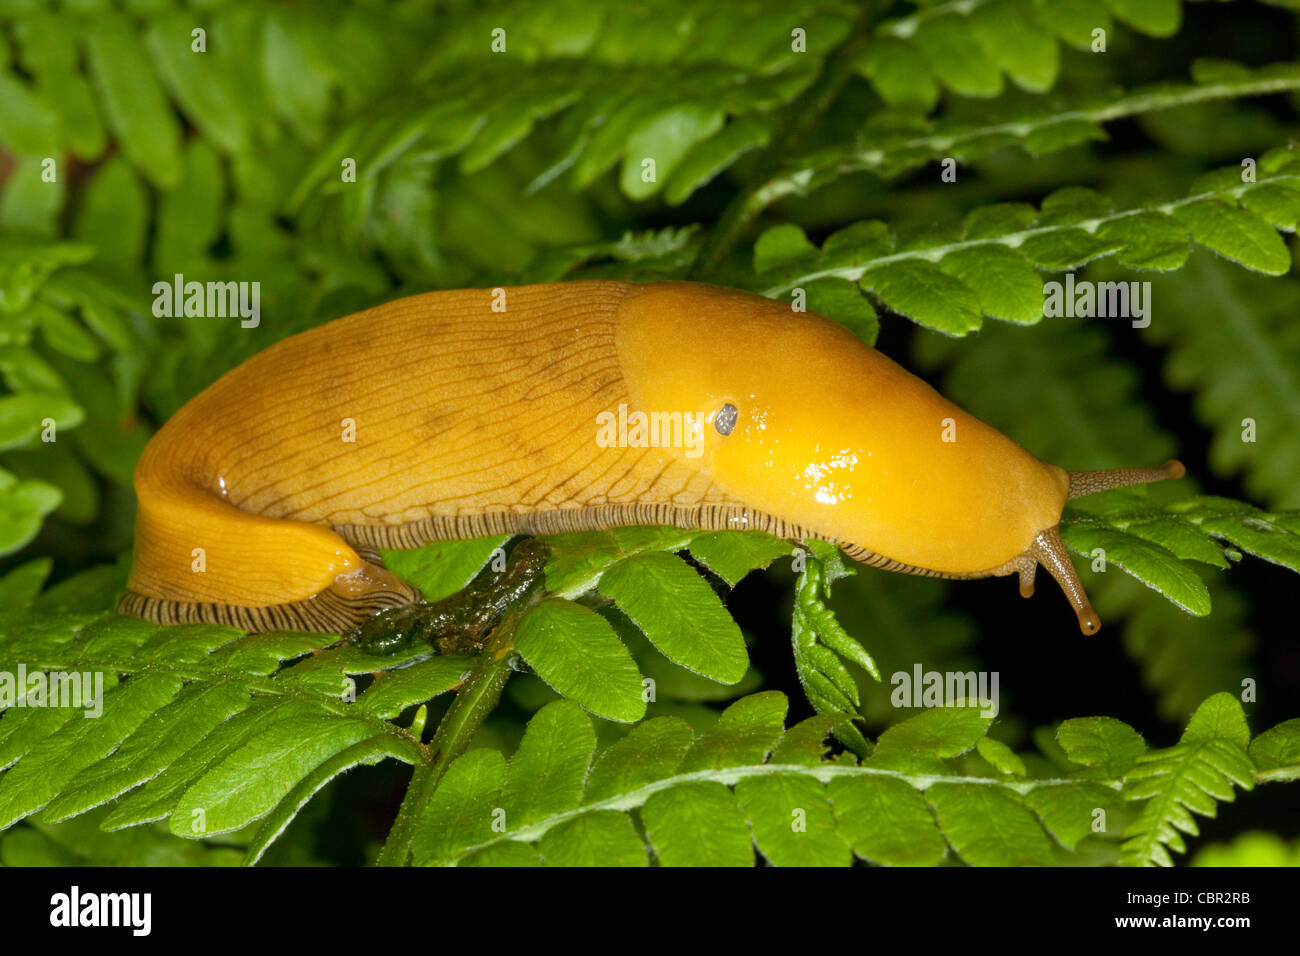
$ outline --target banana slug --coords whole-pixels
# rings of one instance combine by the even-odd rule
[[[1018,574],[1021,594],[1029,597],[1040,563],[1060,583],[1085,634],[1100,626],[1056,529],[1066,500],[1110,488],[1183,476],[1183,465],[1073,473],[1041,461],[830,320],[752,294],[699,284],[581,281],[500,289],[443,291],[408,297],[337,320],[278,342],[222,376],[168,420],[148,444],[133,474],[138,500],[135,556],[121,610],[160,623],[211,621],[259,631],[284,628],[340,633],[381,611],[420,601],[418,592],[381,566],[375,550],[504,533],[539,535],[638,524],[671,524],[698,529],[760,529],[790,539],[824,538],[868,565],[953,579]]]

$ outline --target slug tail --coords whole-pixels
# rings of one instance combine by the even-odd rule
[[[1186,473],[1184,465],[1176,460],[1171,460],[1157,468],[1135,468],[1069,472],[1069,488],[1067,496],[1068,500],[1116,488],[1183,477]]]
[[[1056,527],[1052,527],[1038,534],[1025,557],[1042,565],[1058,583],[1075,611],[1081,632],[1087,635],[1096,634],[1102,624],[1089,600]],[[1021,594],[1025,594],[1026,571],[1021,567]],[[1032,571],[1029,575],[1032,582]]]

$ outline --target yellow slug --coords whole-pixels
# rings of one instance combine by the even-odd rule
[[[292,628],[340,632],[382,609],[418,600],[418,593],[380,565],[375,550],[508,532],[543,534],[641,523],[708,529],[761,529],[782,537],[833,540],[851,556],[877,566],[928,576],[970,578],[1017,573],[1028,597],[1040,562],[1061,583],[1086,634],[1100,627],[1056,531],[1066,499],[1104,489],[1183,475],[1183,466],[1070,473],[1036,458],[831,321],[752,294],[698,284],[585,281],[490,290],[457,290],[413,296],[334,321],[277,343],[221,377],[166,422],[146,448],[133,476],[139,502],[134,563],[121,610],[160,622],[215,621],[257,630]]]

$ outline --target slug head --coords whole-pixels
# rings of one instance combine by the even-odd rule
[[[687,450],[667,448],[660,451],[701,473],[728,498],[799,527],[919,570],[958,576],[992,573],[1023,553],[1042,529],[1057,524],[1069,486],[1065,472],[1037,460],[996,430],[962,411],[926,384],[834,322],[761,297],[705,285],[672,283],[632,287],[620,308],[616,340],[621,370],[633,407],[648,414],[689,412],[703,416],[702,440],[693,457]]]
[[[660,453],[704,473],[729,498],[800,527],[917,570],[956,578],[1021,573],[1022,589],[1032,589],[1032,569],[1043,563],[1067,592],[1086,634],[1100,627],[1055,530],[1067,497],[1107,487],[1101,473],[1070,474],[1033,456],[995,429],[961,410],[923,382],[834,322],[758,296],[690,282],[633,286],[619,308],[616,340],[621,369],[634,409],[650,413],[689,412],[703,417],[702,433],[696,449],[662,448]]]

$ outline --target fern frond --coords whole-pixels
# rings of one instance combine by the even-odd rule
[[[1129,91],[1114,90],[1069,98],[1053,97],[1051,102],[1030,101],[998,104],[980,119],[938,120],[881,113],[869,119],[857,142],[790,159],[763,187],[764,202],[771,203],[792,195],[803,195],[839,177],[866,171],[890,180],[930,163],[951,157],[963,166],[1004,147],[1015,146],[1036,157],[1090,141],[1107,139],[1104,123],[1197,104],[1300,90],[1300,68],[1290,62],[1254,70],[1222,61],[1199,61],[1193,65],[1191,84],[1163,83]]]
[[[575,189],[583,189],[621,162],[620,189],[629,199],[645,199],[665,190],[671,202],[678,204],[749,150],[765,145],[773,130],[766,115],[790,102],[816,78],[823,60],[848,34],[855,12],[853,5],[833,0],[797,4],[751,3],[744,37],[730,28],[735,11],[704,11],[696,5],[676,2],[652,7],[612,7],[578,16],[587,26],[577,33],[567,18],[536,16],[525,2],[457,17],[435,45],[427,66],[417,73],[405,98],[387,103],[342,129],[289,201],[295,209],[317,188],[338,192],[324,181],[349,156],[373,178],[408,158],[423,165],[455,157],[462,173],[476,173],[525,140],[541,121],[555,117],[561,128],[560,149],[535,172],[532,188],[539,189],[566,174]],[[807,53],[793,51],[792,30],[804,30]],[[493,31],[508,23],[499,41],[510,55],[492,50]],[[644,158],[654,159],[656,176],[648,180],[640,175]],[[356,221],[370,215],[364,207],[350,213]]]
[[[1262,782],[1300,779],[1300,718],[1285,721],[1263,732],[1251,741],[1249,754],[1258,771],[1257,777]]]
[[[412,763],[420,759],[418,741],[391,720],[408,707],[455,687],[466,668],[464,658],[434,658],[376,678],[358,694],[357,688],[375,666],[373,660],[348,647],[317,651],[330,637],[293,633],[244,636],[233,629],[204,625],[169,628],[94,610],[122,586],[121,570],[75,577],[38,598],[29,612],[9,615],[0,625],[0,669],[6,674],[6,710],[0,721],[0,765],[9,768],[0,779],[0,827],[39,813],[41,822],[54,824],[113,802],[102,823],[106,830],[166,819],[173,834],[189,838],[232,832],[269,815],[280,831],[314,789],[344,769],[390,757]],[[99,701],[83,700],[84,707],[102,707],[102,717],[88,721],[76,706],[53,706],[43,678],[16,687],[19,663],[27,674],[52,672],[99,675],[104,690]]]
[[[952,0],[924,5],[912,14],[886,21],[875,30],[875,39],[862,54],[859,68],[887,103],[932,109],[938,101],[941,87],[966,96],[991,97],[1003,93],[1003,74],[1028,91],[1042,93],[1054,86],[1059,68],[1060,42],[1085,52],[1093,48],[1098,30],[1107,38],[1114,29],[1112,14],[1139,32],[1160,38],[1174,34],[1181,24],[1180,0],[1157,4],[1113,0],[1107,3],[1090,0],[1071,0],[1070,4],[1028,0]]]
[[[21,480],[11,472],[0,467],[0,557],[18,551],[34,538],[39,531],[45,517],[59,506],[63,499],[63,493],[57,485],[41,480]],[[16,410],[12,403],[0,404],[0,415],[13,414]]]
[[[961,776],[949,761],[981,741],[989,721],[966,707],[926,712],[884,733],[871,760],[826,759],[823,739],[836,718],[821,715],[785,730],[786,698],[771,692],[744,698],[724,711],[713,728],[698,735],[679,719],[657,718],[640,724],[618,742],[597,752],[589,721],[571,702],[550,703],[534,717],[514,758],[508,762],[494,750],[473,750],[453,763],[423,814],[415,845],[415,862],[426,865],[590,865],[598,862],[645,866],[651,854],[658,865],[752,865],[756,849],[776,865],[847,865],[854,855],[876,863],[933,865],[952,851],[970,863],[1050,862],[1054,853],[1042,827],[1069,847],[1084,836],[1092,806],[1117,799],[1117,784],[1077,780]],[[542,803],[518,795],[540,791],[552,795]],[[976,821],[998,823],[992,838]]]
[[[1249,736],[1239,705],[1226,694],[1202,703],[1178,747],[1153,752],[1132,728],[1109,717],[1065,721],[1057,731],[1063,755],[1076,767],[1068,778],[1024,777],[1024,763],[985,736],[990,721],[971,707],[941,708],[924,712],[883,733],[870,759],[827,758],[823,741],[836,716],[820,715],[784,731],[785,698],[768,692],[741,699],[700,736],[674,717],[641,723],[620,741],[598,751],[589,721],[570,703],[551,703],[536,715],[512,761],[491,750],[475,750],[453,763],[423,814],[416,840],[416,863],[426,865],[586,865],[617,860],[620,865],[751,865],[755,849],[775,865],[847,865],[851,854],[868,861],[896,865],[934,865],[952,853],[972,865],[1065,861],[1089,833],[1105,833],[1105,817],[1119,812],[1118,799],[1146,802],[1125,843],[1125,862],[1140,863],[1151,839],[1168,840],[1165,818],[1187,827],[1184,806],[1204,813],[1208,795],[1230,800],[1232,784],[1253,787],[1254,771],[1244,749]],[[1007,762],[1013,770],[991,778],[960,774],[958,759],[974,748]],[[1300,757],[1289,724],[1259,736],[1261,756],[1266,750],[1293,765]],[[544,801],[518,796],[540,790],[553,795]]]
[[[1125,799],[1147,801],[1139,817],[1124,831],[1123,860],[1130,865],[1173,865],[1169,852],[1184,853],[1187,849],[1182,834],[1197,836],[1199,831],[1193,815],[1215,817],[1217,802],[1232,802],[1234,785],[1246,790],[1254,789],[1254,767],[1246,750],[1250,737],[1240,702],[1226,692],[1209,698],[1197,709],[1177,745],[1140,756],[1137,765],[1126,775]]]
[[[876,863],[936,863],[951,849],[968,863],[1049,862],[1054,853],[1040,826],[1069,849],[1088,833],[1094,809],[1114,797],[1120,780],[1150,776],[1130,770],[1136,752],[1111,733],[1085,748],[1083,732],[1061,735],[1070,758],[1095,769],[1074,780],[1026,778],[1023,760],[984,736],[990,721],[971,708],[943,708],[922,713],[884,732],[867,762],[826,757],[823,739],[844,715],[826,714],[784,731],[785,698],[770,692],[741,699],[700,737],[675,717],[641,722],[589,767],[596,740],[589,720],[571,700],[539,710],[510,766],[494,751],[475,750],[451,764],[427,808],[414,845],[419,862],[643,861],[642,831],[660,863],[751,861],[750,837],[773,863],[849,861],[849,850]],[[346,647],[306,655],[322,638],[299,634],[245,636],[209,625],[167,629],[90,611],[121,586],[120,570],[71,580],[38,599],[34,614],[4,621],[5,667],[19,659],[48,670],[96,670],[106,674],[102,719],[81,722],[68,709],[11,706],[0,719],[0,818],[7,825],[36,813],[41,828],[94,811],[97,825],[111,830],[165,819],[172,834],[190,839],[234,831],[261,820],[243,858],[253,863],[325,782],[348,769],[390,758],[414,764],[427,760],[416,739],[391,719],[460,682],[469,662],[462,658],[434,657],[381,673],[349,703],[350,678],[374,666]],[[1262,736],[1252,754],[1279,780],[1300,755],[1284,726]],[[975,747],[1001,773],[993,778],[965,775],[956,760]],[[601,681],[598,657],[585,656],[590,681]],[[32,588],[6,580],[14,595]],[[558,605],[593,614],[580,605],[559,600]]]
[[[698,560],[716,563],[722,576],[741,577],[787,551],[785,545],[766,535],[723,535],[665,527],[644,527],[551,536],[547,539],[552,549],[545,573],[551,596],[521,620],[516,646],[522,658],[554,689],[595,713],[617,720],[638,720],[655,694],[653,685],[647,685],[622,640],[606,617],[574,600],[594,593],[612,603],[664,658],[693,673],[725,685],[737,684],[749,669],[748,655],[741,632],[712,588],[674,552],[699,547]]]
[[[878,682],[881,678],[879,669],[869,652],[845,631],[826,602],[830,595],[833,582],[854,573],[846,565],[837,548],[824,542],[808,542],[804,565],[796,586],[792,622],[792,637],[796,670],[808,699],[819,714],[856,714],[862,700],[857,682],[845,665],[848,661],[861,668]],[[870,746],[855,725],[847,721],[836,726],[835,733],[858,754],[867,754]]]
[[[19,549],[37,533],[46,514],[53,512],[80,524],[91,520],[98,511],[98,496],[91,470],[125,483],[149,432],[134,420],[141,370],[135,357],[143,347],[142,318],[146,311],[137,297],[83,265],[94,256],[94,247],[79,243],[8,239],[0,250],[0,375],[0,474],[0,554]],[[109,371],[90,365],[101,358]]]
[[[1300,534],[1291,529],[1300,516],[1293,512],[1268,513],[1239,501],[1213,496],[1174,497],[1175,492],[1132,489],[1104,494],[1068,506],[1061,523],[1061,534],[1068,547],[1083,556],[1116,564],[1184,610],[1202,617],[1210,611],[1209,592],[1189,561],[1225,569],[1236,551],[1242,551],[1300,573]]]
[[[1112,255],[1124,266],[1165,271],[1179,268],[1188,260],[1192,241],[1257,272],[1280,276],[1291,267],[1291,254],[1275,229],[1294,230],[1295,218],[1289,204],[1300,186],[1300,161],[1284,148],[1261,157],[1258,183],[1244,183],[1241,168],[1229,168],[1201,177],[1186,198],[1118,211],[1101,194],[1074,186],[1047,196],[1039,210],[1024,204],[1006,204],[974,210],[960,227],[938,226],[901,236],[879,221],[860,222],[831,235],[819,250],[793,225],[773,227],[760,236],[754,250],[754,270],[766,296],[781,297],[808,284],[830,280],[851,283],[920,325],[957,337],[981,328],[983,316],[1035,324],[1043,315],[1044,287],[1038,272],[1074,270],[1095,259]]]

